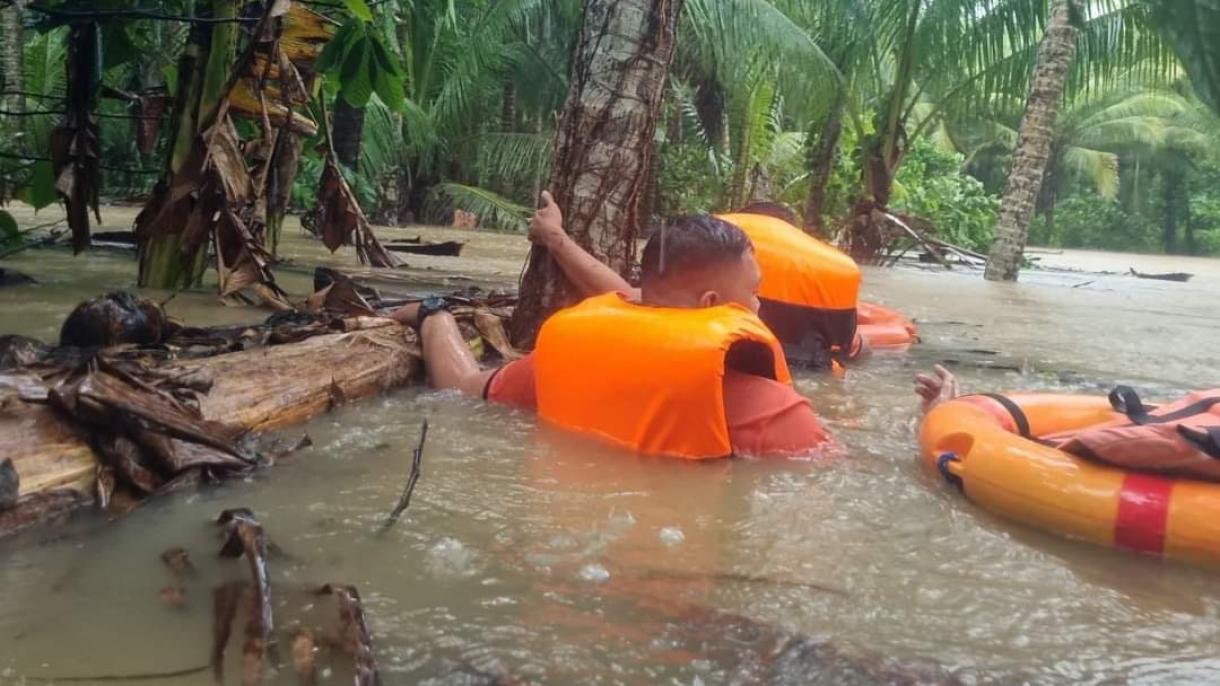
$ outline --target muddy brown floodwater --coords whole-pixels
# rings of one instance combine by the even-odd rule
[[[841,381],[807,374],[797,381],[845,446],[844,456],[799,461],[733,461],[697,465],[629,456],[540,427],[531,416],[417,388],[344,408],[305,426],[314,443],[288,462],[244,482],[152,502],[109,526],[85,516],[66,528],[0,542],[0,683],[25,683],[53,677],[174,671],[207,663],[211,584],[243,575],[242,565],[217,559],[214,517],[224,508],[250,506],[284,553],[269,563],[278,621],[314,601],[295,591],[329,581],[357,585],[364,600],[385,684],[406,684],[528,683],[583,684],[869,683],[863,664],[883,658],[936,663],[967,683],[1220,683],[1220,585],[1212,572],[1073,543],[987,516],[917,468],[911,374],[936,362],[951,364],[969,389],[1104,392],[1116,382],[1131,383],[1155,398],[1193,387],[1220,386],[1220,360],[1213,351],[1220,332],[1220,261],[1090,253],[1041,256],[1044,263],[1116,271],[1189,271],[1198,275],[1187,285],[1092,273],[1027,272],[1019,285],[989,285],[973,271],[868,270],[865,295],[918,318],[925,341],[909,354],[874,358]],[[36,251],[0,263],[41,279],[37,286],[0,290],[0,331],[52,339],[72,303],[101,291],[129,285],[135,268],[128,256]],[[410,228],[385,234],[470,240],[463,258],[409,257],[422,287],[516,282],[526,243],[518,236]],[[758,667],[772,648],[743,636],[742,621],[754,631],[815,636],[854,658]],[[296,296],[306,292],[312,263],[351,264],[350,255],[329,256],[290,228],[282,281]],[[377,533],[406,479],[420,421],[431,422],[421,478],[410,509],[388,534]],[[157,556],[174,546],[188,549],[199,573],[185,582],[185,608],[165,607],[158,595],[171,578]],[[258,318],[257,311],[223,308],[206,293],[179,295],[169,309],[197,324]],[[143,683],[207,684],[205,674]],[[107,223],[123,229],[131,212],[113,209]],[[272,681],[296,683],[289,668]]]

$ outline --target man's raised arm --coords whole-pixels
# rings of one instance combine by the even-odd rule
[[[549,192],[542,191],[542,206],[533,215],[530,221],[529,238],[532,243],[545,247],[570,281],[587,297],[613,292],[623,292],[638,298],[638,289],[633,289],[624,278],[578,245],[564,230],[562,214]]]

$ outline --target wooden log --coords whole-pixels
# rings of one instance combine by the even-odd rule
[[[296,343],[264,347],[207,358],[169,362],[158,367],[166,374],[183,377],[206,376],[213,381],[210,391],[199,400],[204,419],[239,425],[254,432],[264,432],[303,422],[332,408],[336,404],[376,395],[418,380],[421,358],[415,334],[390,321],[378,319],[377,326],[345,333],[318,335]],[[17,506],[0,514],[0,535],[7,533],[3,521],[29,523],[19,512],[24,507],[34,507],[46,493],[65,490],[75,492],[83,504],[94,500],[99,464],[84,432],[63,420],[55,410],[37,400],[46,389],[34,377],[0,376],[0,454],[10,459],[19,479]]]
[[[1188,282],[1194,275],[1190,273],[1179,272],[1175,273],[1146,273],[1140,272],[1130,267],[1130,274],[1141,279],[1159,280],[1177,282]]]

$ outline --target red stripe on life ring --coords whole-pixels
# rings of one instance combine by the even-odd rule
[[[1159,554],[1163,553],[1169,508],[1174,481],[1166,478],[1144,474],[1129,473],[1125,476],[1120,493],[1114,533],[1114,542],[1117,547],[1143,552]]]

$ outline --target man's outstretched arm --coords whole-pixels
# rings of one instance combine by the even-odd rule
[[[478,397],[482,395],[483,389],[493,372],[482,370],[462,335],[455,318],[449,312],[437,312],[430,316],[420,325],[418,321],[419,303],[412,303],[395,310],[389,317],[406,326],[418,326],[421,345],[428,382],[431,387],[437,389],[456,389],[467,395]]]
[[[533,215],[530,222],[529,238],[534,244],[545,247],[570,281],[587,297],[613,292],[623,292],[638,297],[638,289],[632,288],[624,278],[581,247],[564,231],[562,214],[549,192],[543,191],[542,196],[542,206]]]

